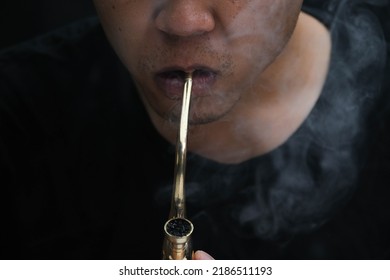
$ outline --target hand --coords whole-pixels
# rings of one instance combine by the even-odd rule
[[[215,259],[205,252],[200,250],[199,250],[194,253],[193,261],[194,260],[215,260]]]

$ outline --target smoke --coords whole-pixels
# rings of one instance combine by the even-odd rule
[[[252,202],[244,206],[237,206],[232,209],[233,217],[242,225],[251,227],[256,235],[271,238],[283,232],[298,232],[311,230],[321,225],[347,202],[357,185],[360,157],[364,148],[360,146],[365,137],[364,122],[368,115],[379,92],[380,75],[383,71],[385,54],[385,45],[380,25],[375,17],[365,5],[383,4],[387,1],[329,1],[328,12],[335,15],[330,26],[333,48],[330,71],[322,95],[312,113],[297,133],[282,147],[269,156],[269,160],[274,178],[264,181],[267,175],[259,167],[252,190],[256,195],[249,198]]]
[[[311,231],[321,226],[348,202],[358,185],[359,173],[364,157],[364,143],[366,135],[366,120],[373,110],[376,98],[379,94],[386,53],[386,46],[379,21],[371,11],[372,7],[388,4],[388,0],[346,1],[323,1],[321,10],[311,9],[311,3],[319,1],[305,1],[304,8],[326,20],[332,36],[332,53],[330,69],[323,91],[315,107],[303,124],[284,145],[261,157],[250,160],[240,165],[226,165],[214,163],[192,154],[188,155],[186,194],[189,213],[195,226],[207,223],[210,231],[221,235],[231,231],[236,237],[273,239],[286,235]],[[169,202],[169,186],[163,190],[159,197],[167,197],[161,203]],[[222,230],[213,225],[223,224]]]
[[[364,142],[365,132],[365,121],[372,108],[379,91],[386,53],[383,35],[378,21],[366,5],[382,5],[387,1],[329,1],[328,6],[329,14],[335,14],[330,26],[333,48],[330,70],[323,92],[314,110],[298,132],[282,147],[270,155],[268,160],[273,178],[263,180],[269,176],[258,166],[255,181],[250,190],[246,190],[247,200],[252,201],[244,206],[238,205],[232,208],[233,219],[243,226],[251,228],[254,234],[271,239],[283,232],[291,233],[309,231],[321,225],[346,203],[357,186],[359,163],[362,158],[364,147],[360,146]],[[267,174],[271,171],[267,168]]]

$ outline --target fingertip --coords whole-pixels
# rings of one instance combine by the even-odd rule
[[[199,250],[195,252],[194,256],[194,260],[215,260],[214,258],[207,253],[201,250]]]

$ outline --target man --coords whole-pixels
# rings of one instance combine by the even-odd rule
[[[188,1],[170,1],[153,5],[148,1],[136,1],[131,5],[120,6],[114,1],[95,1],[103,25],[114,48],[134,79],[144,104],[156,129],[171,143],[175,143],[178,116],[180,112],[180,99],[183,89],[184,73],[193,71],[194,87],[190,121],[192,127],[189,146],[190,150],[219,162],[238,163],[268,152],[283,143],[300,125],[317,100],[326,76],[330,53],[330,38],[328,32],[320,22],[300,12],[302,1],[261,1],[215,1],[211,3]],[[139,13],[143,15],[133,25],[130,21]],[[236,134],[238,126],[241,134]],[[290,70],[297,66],[297,71]]]
[[[383,145],[388,139],[388,102],[381,93],[387,88],[382,83],[387,58],[385,36],[377,19],[366,11],[379,11],[388,1],[331,1],[302,7],[302,0],[236,0],[195,1],[189,0],[135,1],[94,0],[107,42],[93,19],[75,26],[65,33],[55,34],[5,53],[1,62],[1,159],[5,183],[3,199],[7,199],[7,214],[3,217],[6,228],[2,253],[7,258],[158,258],[162,244],[162,226],[168,215],[173,176],[173,161],[185,74],[193,73],[186,185],[189,218],[194,224],[194,247],[208,252],[217,259],[284,258],[389,258],[389,222],[387,182],[388,151]],[[199,251],[195,258],[209,258]]]

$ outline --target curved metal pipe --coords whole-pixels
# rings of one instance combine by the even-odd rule
[[[169,260],[179,260],[192,259],[193,252],[192,249],[191,235],[194,228],[192,223],[186,218],[185,197],[184,185],[186,160],[188,125],[191,96],[192,86],[192,73],[188,73],[185,80],[182,103],[180,122],[176,146],[175,170],[171,206],[168,222],[165,223],[164,228],[165,235],[163,245],[163,259]]]

